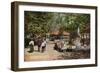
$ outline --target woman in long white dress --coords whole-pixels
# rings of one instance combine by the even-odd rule
[[[42,51],[40,52],[44,52],[46,49],[46,40],[44,40],[41,45],[41,46]]]
[[[34,41],[32,39],[29,43],[30,49],[28,52],[30,52],[30,53],[34,51]]]

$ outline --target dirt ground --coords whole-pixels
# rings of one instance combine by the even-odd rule
[[[38,52],[37,46],[34,47],[35,51],[34,49],[34,52],[30,53],[28,52],[29,50],[29,48],[25,48],[24,59],[24,61],[44,61],[57,60],[70,59],[79,59],[90,58],[90,53],[88,52],[78,51],[80,52],[59,52],[53,49],[54,44],[47,44],[46,47],[46,51],[42,53],[43,52]]]

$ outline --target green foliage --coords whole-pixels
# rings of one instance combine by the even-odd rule
[[[26,11],[25,14],[25,33],[28,34],[33,33],[31,34],[40,35],[45,35],[43,34],[48,32],[50,28],[49,29],[50,25],[48,23],[49,19],[50,20],[52,16],[52,14],[43,12],[30,12]]]
[[[88,26],[90,26],[90,15],[88,14],[70,13],[60,13],[54,12],[56,13],[52,12],[39,12],[25,11],[25,21],[24,19],[25,23],[25,36],[29,35],[30,33],[34,35],[38,35],[45,36],[46,34],[47,33],[52,31],[59,30],[61,34],[64,30],[65,31],[71,33],[75,33],[77,36],[77,29],[80,28],[80,32],[83,33],[84,33],[84,29]]]

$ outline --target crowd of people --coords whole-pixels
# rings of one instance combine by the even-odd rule
[[[75,50],[75,48],[79,49],[82,48],[81,44],[80,39],[76,39],[74,42],[74,44],[73,46],[71,44],[71,48],[69,44],[68,46],[68,42],[63,40],[55,41],[53,41],[54,43],[53,49],[59,52],[63,52],[65,50],[73,50],[74,47]],[[35,42],[32,38],[30,42],[29,43],[30,49],[31,50],[27,51],[31,53],[34,52],[34,47],[35,45],[39,48],[38,49],[37,48],[38,52],[42,52],[42,54],[45,50],[46,51],[47,40],[44,38],[38,38],[36,42],[36,44]],[[86,45],[85,48],[87,48]],[[84,47],[83,46],[83,48],[84,48]],[[88,48],[89,48],[89,47],[88,46]]]
[[[46,49],[46,39],[44,39],[38,38],[37,43],[38,44],[35,44],[34,40],[32,38],[30,42],[29,41],[30,50],[27,52],[31,53],[34,52],[34,46],[37,45],[38,49],[38,52],[44,52]]]

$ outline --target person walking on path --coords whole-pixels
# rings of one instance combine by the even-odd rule
[[[30,42],[29,41],[30,50],[27,52],[32,53],[34,50],[34,42],[32,38]]]
[[[37,41],[38,48],[38,52],[40,52],[42,42],[43,42],[41,38],[38,38],[38,43]]]
[[[44,40],[41,45],[42,52],[44,52],[46,49],[46,40]]]

